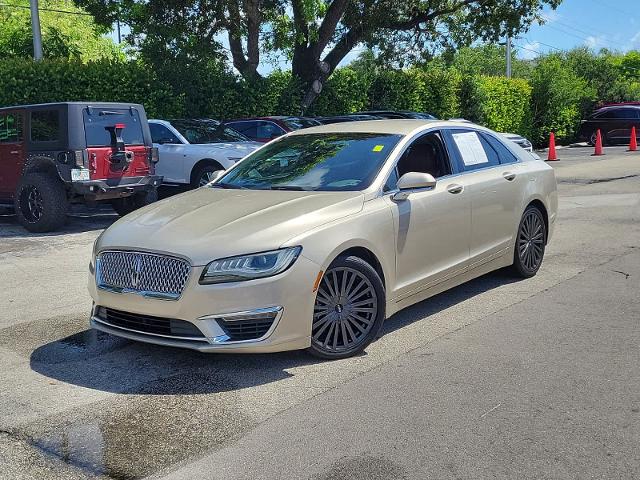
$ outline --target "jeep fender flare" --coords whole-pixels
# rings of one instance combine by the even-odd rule
[[[64,179],[62,174],[59,169],[59,165],[54,157],[46,154],[35,154],[27,157],[22,172],[23,176],[29,173],[45,173],[53,175],[65,184],[69,181]]]

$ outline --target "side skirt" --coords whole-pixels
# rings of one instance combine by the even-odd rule
[[[387,317],[405,308],[474,279],[491,272],[511,265],[513,262],[513,254],[512,249],[508,249],[505,254],[495,259],[477,266],[443,282],[418,292],[410,296],[387,305]]]

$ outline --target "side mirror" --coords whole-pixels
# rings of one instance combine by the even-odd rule
[[[397,183],[397,187],[400,191],[393,195],[393,200],[406,200],[411,193],[418,190],[423,190],[435,188],[437,181],[431,174],[420,172],[407,172],[401,176]]]

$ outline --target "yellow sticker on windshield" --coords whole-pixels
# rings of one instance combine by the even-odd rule
[[[372,150],[375,152],[379,152],[383,150],[384,146],[385,145],[375,145]]]

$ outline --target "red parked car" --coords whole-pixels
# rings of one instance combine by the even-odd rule
[[[238,119],[225,122],[225,124],[246,136],[251,140],[266,143],[286,133],[304,128],[321,125],[321,123],[313,118],[290,116],[270,116],[268,117],[258,117],[254,118]]]
[[[157,160],[157,150],[153,149],[145,111],[141,105],[121,103],[66,102],[0,108],[0,204],[13,204],[18,219],[25,228],[33,232],[43,232],[56,229],[64,223],[69,203],[109,201],[117,212],[123,215],[156,199],[156,187],[161,184],[162,177],[154,175],[154,164]]]

